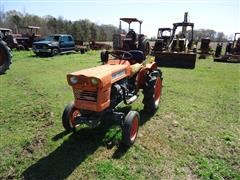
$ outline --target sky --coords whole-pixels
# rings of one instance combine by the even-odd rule
[[[150,37],[156,36],[159,27],[172,27],[172,23],[183,21],[184,12],[188,12],[189,20],[195,24],[194,29],[212,29],[218,32],[223,32],[227,35],[230,35],[240,31],[240,0],[0,0],[0,9],[5,11],[12,10],[16,10],[21,12],[40,16],[51,15],[57,18],[60,16],[68,20],[72,20],[87,19],[98,24],[111,24],[119,27],[119,17],[135,17],[143,21],[142,28],[142,33]],[[138,24],[134,24],[133,27],[138,33]],[[122,27],[127,29],[127,24],[122,24]]]

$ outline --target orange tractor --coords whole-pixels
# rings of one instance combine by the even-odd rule
[[[67,75],[68,84],[72,87],[74,96],[74,102],[72,102],[66,106],[62,116],[62,124],[66,131],[73,131],[80,124],[86,124],[91,127],[95,127],[100,124],[103,119],[107,119],[107,117],[118,122],[122,129],[122,141],[124,145],[131,146],[134,142],[137,136],[138,130],[140,123],[140,114],[136,111],[130,111],[125,116],[125,113],[117,111],[116,107],[122,102],[128,105],[134,102],[138,98],[140,89],[144,95],[143,102],[145,111],[149,113],[154,113],[158,108],[160,101],[162,86],[162,74],[155,62],[147,63],[143,52],[138,50],[125,51],[119,50],[108,52],[109,57],[106,64],[99,66],[74,72]]]

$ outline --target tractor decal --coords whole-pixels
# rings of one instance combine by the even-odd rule
[[[122,76],[126,74],[125,70],[120,70],[122,71],[119,71],[115,73],[112,74],[112,78],[115,79]]]

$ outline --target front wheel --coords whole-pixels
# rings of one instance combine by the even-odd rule
[[[51,55],[54,56],[59,54],[59,50],[57,48],[53,48],[55,49],[52,49]]]
[[[138,112],[136,111],[130,111],[127,115],[123,124],[122,129],[122,142],[124,145],[128,147],[132,145],[135,141],[137,137],[140,121],[140,116]]]
[[[145,112],[152,113],[150,114],[156,113],[154,112],[158,109],[160,102],[161,95],[162,89],[162,82],[161,71],[153,71],[148,75],[148,79],[146,80],[145,85],[143,89],[144,98],[143,100],[144,108]]]
[[[76,109],[73,102],[72,102],[66,106],[63,112],[62,117],[62,124],[65,130],[68,131],[74,131],[76,127],[75,120],[76,117],[80,115],[80,110]]]

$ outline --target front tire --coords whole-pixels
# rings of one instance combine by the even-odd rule
[[[158,108],[160,103],[162,88],[162,82],[161,71],[153,71],[148,75],[148,79],[146,80],[145,85],[143,89],[144,98],[143,101],[144,107],[144,111],[151,114],[154,114]]]
[[[122,142],[125,146],[129,147],[134,144],[135,141],[137,137],[140,121],[140,116],[138,112],[136,111],[130,111],[127,115],[123,124],[122,129]]]
[[[51,55],[54,56],[59,54],[59,50],[57,48],[53,48],[55,49],[52,49]]]
[[[76,109],[73,102],[72,102],[68,104],[65,108],[62,115],[62,124],[65,130],[68,131],[74,131],[76,127],[75,120],[76,117],[80,115],[80,110]]]

